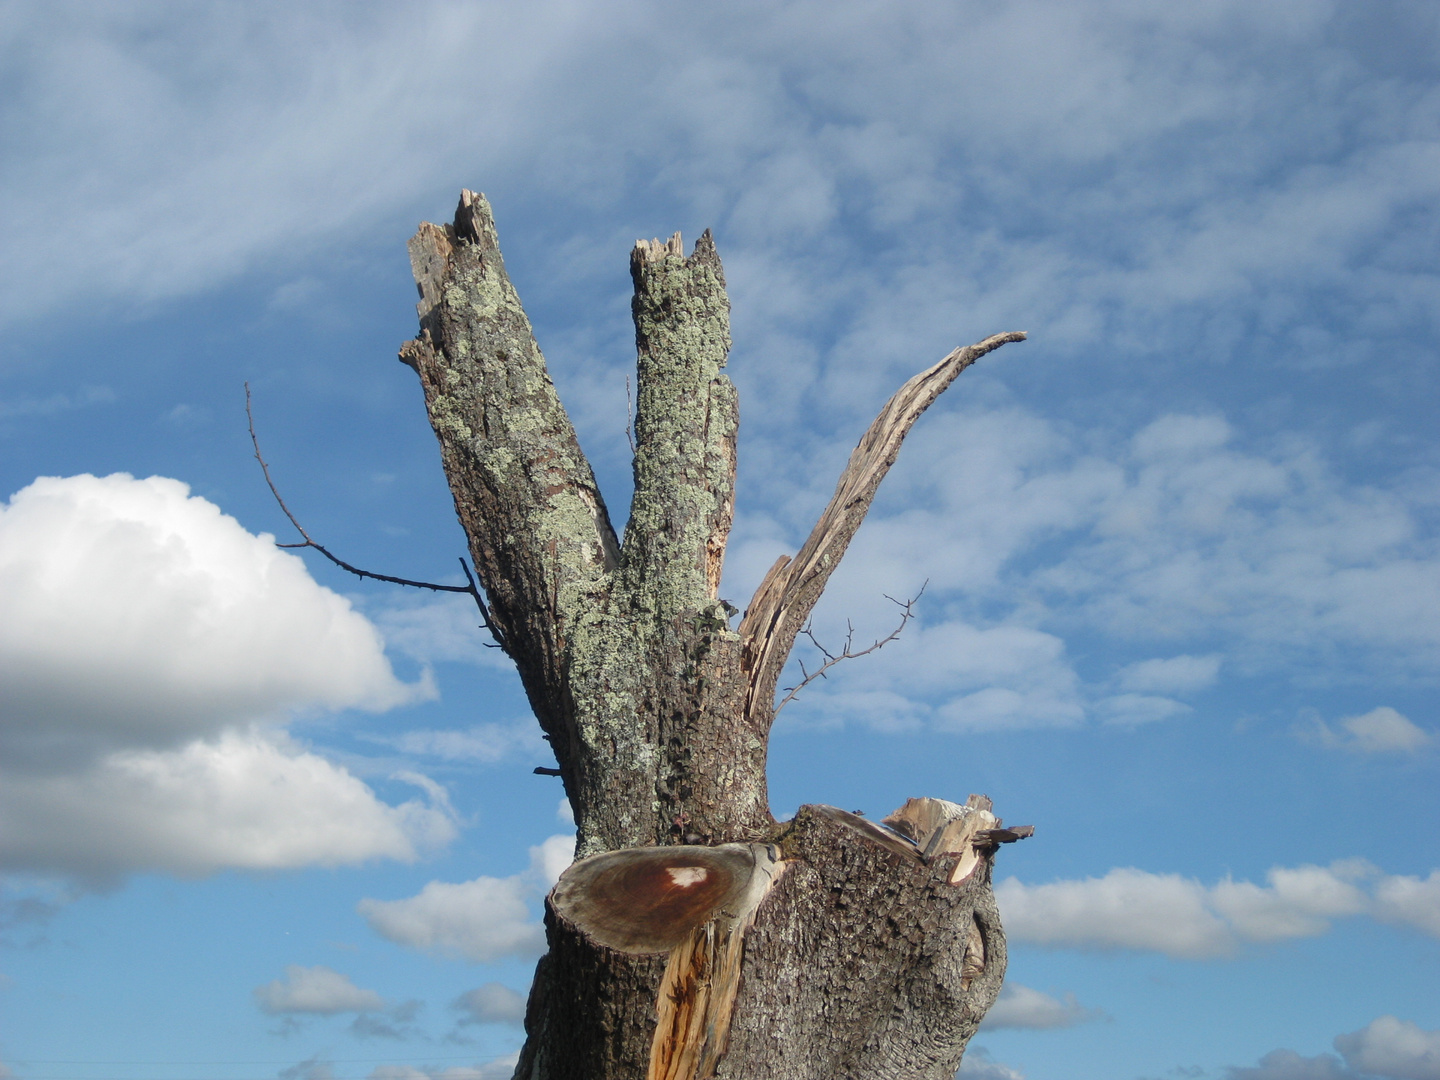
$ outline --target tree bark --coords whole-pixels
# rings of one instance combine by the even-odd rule
[[[622,544],[504,267],[488,202],[466,190],[451,226],[423,225],[408,245],[420,297],[420,336],[403,347],[400,358],[418,372],[446,473],[501,647],[511,657],[554,754],[576,819],[578,864],[546,912],[549,951],[536,970],[517,1078],[725,1078],[950,1077],[1004,977],[1004,941],[990,888],[994,819],[987,800],[906,804],[884,829],[829,807],[806,807],[790,822],[776,823],[767,804],[765,765],[777,681],[797,635],[860,524],[911,425],[967,365],[1022,333],[1003,334],[955,351],[902,386],[861,439],[826,511],[798,555],[773,566],[735,630],[717,591],[734,506],[738,401],[724,370],[731,338],[722,265],[708,230],[686,258],[679,240],[638,242],[631,256],[638,358],[634,494]],[[597,907],[611,891],[651,888],[650,920],[677,896],[678,941],[665,953],[621,950],[659,939],[642,926],[621,934]],[[714,875],[754,865],[756,875],[706,906]],[[685,853],[717,847],[714,859]]]

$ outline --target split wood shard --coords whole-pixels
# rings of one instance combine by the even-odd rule
[[[766,844],[727,844],[711,847],[682,845],[623,849],[593,856],[573,864],[560,878],[550,898],[554,911],[599,943],[627,953],[670,953],[657,997],[657,1026],[646,1080],[685,1080],[712,1075],[727,1046],[734,1002],[739,988],[743,941],[760,903],[785,869],[777,847]]]

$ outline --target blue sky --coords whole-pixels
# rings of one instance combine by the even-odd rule
[[[966,1056],[969,1080],[1440,1078],[1440,848],[1437,832],[1440,457],[1434,434],[1440,318],[1440,9],[1415,2],[831,3],[10,4],[0,16],[0,480],[0,935],[0,1076],[34,1080],[478,1080],[505,1075],[537,949],[539,899],[569,856],[565,807],[516,681],[460,602],[366,585],[271,545],[292,539],[250,456],[243,383],[278,483],[310,532],[350,561],[393,575],[453,581],[463,547],[413,374],[394,355],[416,327],[405,242],[420,220],[448,220],[462,186],[492,199],[507,262],[614,514],[629,504],[625,377],[634,362],[627,257],[636,238],[714,230],[730,284],[742,423],[738,512],[721,594],[743,607],[767,565],[802,542],[857,437],[891,391],[956,345],[1016,328],[1032,335],[982,360],[921,420],[815,618],[820,641],[888,634],[898,598],[928,587],[902,640],[836,671],[785,709],[771,745],[774,811],[822,801],[880,816],[911,796],[990,793],[1000,814],[1038,834],[1001,854],[995,879],[1013,953],[1006,994]]]

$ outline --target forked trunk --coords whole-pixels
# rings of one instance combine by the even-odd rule
[[[881,827],[831,807],[805,806],[791,822],[775,823],[766,797],[766,753],[778,678],[792,646],[916,419],[966,366],[1021,333],[1002,334],[952,353],[902,386],[866,432],[809,539],[794,558],[776,562],[735,629],[717,590],[734,503],[737,397],[723,370],[730,342],[724,272],[708,231],[686,258],[679,240],[639,242],[631,254],[638,353],[635,491],[622,544],[501,260],[490,208],[482,196],[466,191],[451,226],[422,225],[409,247],[420,294],[420,335],[400,352],[420,376],[429,415],[499,643],[512,659],[555,756],[576,818],[579,858],[547,903],[548,954],[539,963],[526,1017],[527,1040],[515,1076],[537,1080],[689,1080],[711,1076],[818,1080],[952,1077],[967,1041],[1000,989],[1006,950],[989,882],[995,847],[1024,833],[1001,830],[987,799],[910,801]]]

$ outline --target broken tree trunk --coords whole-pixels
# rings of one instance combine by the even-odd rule
[[[638,242],[631,258],[638,357],[634,497],[621,543],[503,264],[488,203],[467,190],[450,226],[423,225],[410,243],[422,332],[400,354],[416,370],[499,644],[515,663],[534,711],[552,747],[576,819],[578,857],[547,905],[548,954],[539,963],[526,1017],[527,1040],[515,1075],[533,1080],[736,1078],[949,1078],[1003,978],[1004,943],[990,888],[990,868],[1000,825],[986,801],[911,800],[881,827],[829,807],[807,806],[790,822],[776,823],[769,812],[764,768],[777,682],[793,644],[916,419],[967,365],[1023,333],[1001,334],[953,352],[903,385],[864,434],[816,527],[795,558],[776,563],[735,629],[717,592],[734,502],[738,403],[723,371],[729,346],[729,306],[720,259],[708,231],[686,258],[679,240]]]

